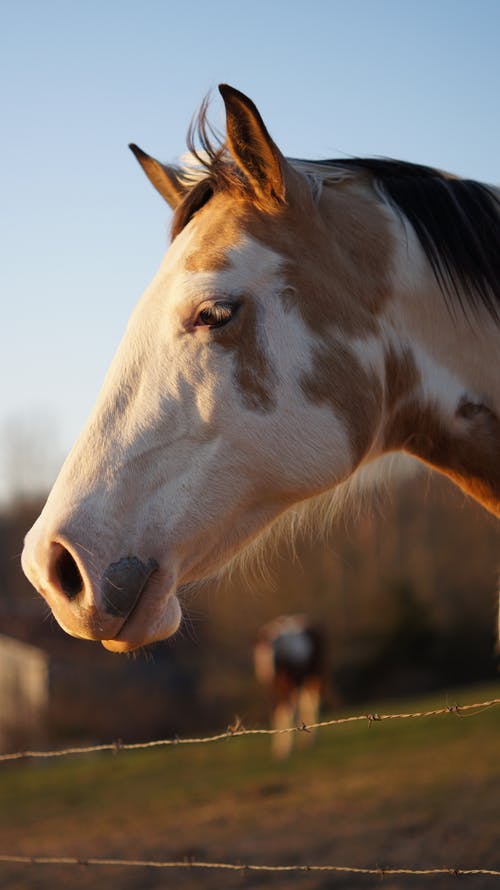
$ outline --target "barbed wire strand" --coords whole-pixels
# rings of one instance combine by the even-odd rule
[[[248,864],[191,860],[173,861],[145,860],[130,860],[101,858],[53,857],[4,855],[0,853],[0,862],[13,864],[40,865],[100,866],[117,867],[145,867],[163,869],[207,869],[233,871],[276,872],[334,872],[384,876],[403,875],[439,875],[466,876],[485,875],[500,877],[500,870],[480,868],[463,869],[450,867],[422,868],[363,867],[328,865],[282,865]]]
[[[214,735],[195,738],[186,738],[178,737],[134,743],[124,743],[120,741],[104,744],[70,747],[58,750],[40,751],[27,750],[4,754],[0,754],[0,762],[10,761],[26,758],[48,758],[111,751],[115,753],[122,751],[130,751],[169,746],[204,744],[248,736],[266,736],[304,732],[357,722],[367,722],[369,726],[376,722],[392,720],[425,718],[451,714],[461,717],[475,711],[480,712],[500,704],[500,697],[487,701],[464,705],[457,704],[432,710],[411,713],[383,714],[374,713],[337,718],[310,724],[304,724],[283,729],[274,729],[262,728],[246,729],[238,719],[234,725],[230,725],[225,731]]]

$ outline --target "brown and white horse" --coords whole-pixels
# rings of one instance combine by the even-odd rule
[[[224,144],[211,145],[204,109],[197,124],[203,150],[193,171],[165,166],[132,146],[149,179],[174,210],[172,243],[158,272],[136,308],[87,425],[65,463],[39,519],[26,537],[22,567],[70,635],[99,640],[111,651],[126,651],[173,634],[180,623],[182,594],[187,585],[213,575],[284,516],[294,516],[299,506],[343,489],[345,483],[386,454],[403,449],[442,472],[494,514],[500,514],[500,248],[499,193],[492,188],[409,163],[368,159],[315,162],[287,160],[272,140],[254,103],[235,89],[221,85],[227,128]]]
[[[293,726],[310,726],[318,721],[324,670],[324,639],[321,630],[305,615],[282,615],[265,624],[260,630],[254,649],[254,662],[256,677],[269,691],[272,727],[280,732],[272,736],[272,753],[275,758],[283,759],[289,755],[292,749],[294,738],[293,733],[281,731]],[[314,738],[314,731],[309,728],[302,738],[309,742]]]

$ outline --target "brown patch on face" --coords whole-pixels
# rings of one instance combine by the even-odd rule
[[[351,443],[356,464],[360,461],[367,452],[372,442],[376,425],[380,414],[382,398],[382,385],[375,375],[367,372],[349,349],[343,344],[333,338],[329,341],[325,341],[315,349],[312,371],[305,375],[301,382],[301,387],[307,398],[316,404],[331,406],[345,424]]]
[[[303,389],[313,401],[329,403],[344,417],[350,431],[356,453],[361,457],[367,448],[379,408],[381,388],[343,345],[331,340],[333,328],[349,336],[360,337],[378,330],[377,316],[389,293],[389,269],[392,243],[386,218],[368,191],[350,183],[339,183],[333,188],[324,187],[319,207],[314,202],[305,178],[292,172],[287,183],[288,204],[276,215],[264,214],[249,201],[232,192],[216,193],[198,213],[196,247],[187,256],[184,263],[186,270],[195,272],[223,270],[228,267],[228,248],[236,245],[243,231],[283,257],[286,283],[282,299],[286,308],[294,307],[301,315],[307,327],[323,340],[324,348],[319,348],[315,360],[315,372],[304,379]],[[230,340],[237,364],[236,379],[248,406],[268,411],[273,402],[269,383],[273,376],[256,333],[256,320],[254,316],[249,322],[250,334],[245,330],[236,342],[232,333]],[[221,333],[219,343],[226,344],[226,333]]]
[[[500,444],[500,420],[490,410],[475,411],[463,410],[463,403],[459,404],[452,426],[448,425],[436,405],[415,402],[401,406],[394,414],[386,430],[386,450],[401,449],[406,451],[447,476],[464,491],[495,515],[500,517],[500,463],[498,459]]]
[[[253,215],[249,221],[249,233],[285,257],[284,270],[288,286],[283,295],[285,308],[293,307],[299,312],[309,329],[321,337],[334,327],[349,336],[362,336],[377,330],[377,317],[390,292],[389,276],[393,240],[386,217],[369,190],[369,183],[362,189],[351,181],[340,182],[332,187],[324,186],[318,206],[313,200],[305,181],[297,176],[295,183],[289,183],[290,203],[279,217],[265,218]]]
[[[276,379],[271,364],[262,344],[264,330],[259,330],[258,311],[253,298],[249,295],[242,298],[237,317],[226,327],[212,330],[212,337],[220,346],[233,352],[235,367],[234,376],[243,404],[251,410],[268,411],[275,406],[274,389]],[[213,196],[206,211],[201,210],[197,219],[196,246],[184,259],[184,268],[190,272],[216,272],[230,268],[229,250],[237,244],[245,230],[245,224],[249,210],[247,204],[232,193],[222,192]]]
[[[198,212],[197,221],[197,228],[196,247],[185,256],[184,267],[188,272],[203,272],[223,270],[229,268],[228,252],[241,238],[245,215],[241,202],[227,193],[222,192],[212,197],[206,212],[202,209]]]
[[[243,405],[250,410],[269,411],[275,407],[274,389],[276,382],[276,376],[268,357],[262,345],[258,322],[258,312],[254,302],[248,297],[243,302],[238,312],[238,316],[230,326],[214,333],[216,341],[224,348],[233,352],[235,366],[234,377]]]

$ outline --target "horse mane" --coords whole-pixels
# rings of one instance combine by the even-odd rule
[[[400,216],[411,224],[452,314],[456,303],[464,313],[486,309],[495,321],[500,324],[500,198],[494,189],[474,180],[463,179],[430,167],[390,158],[366,158],[354,157],[345,159],[313,160],[289,159],[289,163],[318,184],[332,185],[356,172],[366,172],[371,176],[376,190]],[[208,121],[206,98],[189,128],[186,139],[190,162],[184,172],[185,196],[175,213],[172,226],[172,238],[176,236],[217,191],[227,191],[250,197],[248,183],[233,161],[223,138]]]

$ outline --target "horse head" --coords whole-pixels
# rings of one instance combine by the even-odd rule
[[[135,309],[89,421],[64,464],[41,515],[27,536],[22,560],[25,573],[47,601],[61,626],[74,636],[99,640],[112,651],[126,651],[173,634],[180,623],[182,591],[187,585],[213,575],[294,506],[336,488],[369,460],[412,440],[404,425],[415,413],[402,411],[433,360],[420,360],[401,337],[395,338],[396,314],[387,311],[396,288],[395,247],[402,221],[378,192],[366,170],[329,167],[316,173],[313,165],[289,162],[273,142],[255,105],[235,89],[220,87],[226,110],[226,141],[212,144],[203,111],[198,127],[203,149],[188,170],[162,164],[133,145],[132,149],[151,182],[174,210],[172,242],[157,273]],[[464,387],[442,372],[439,382],[457,405]],[[470,423],[486,422],[479,406],[467,416]],[[406,260],[413,245],[406,232]],[[422,442],[433,434],[428,422]]]

